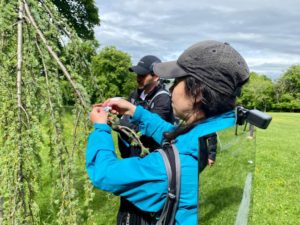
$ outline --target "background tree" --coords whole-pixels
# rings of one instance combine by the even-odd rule
[[[285,72],[275,84],[276,100],[273,105],[274,110],[287,111],[300,111],[300,65],[293,65]]]
[[[293,65],[295,66],[291,66],[283,75],[280,79],[281,82],[284,87],[286,93],[290,93],[291,95],[295,97],[299,92],[300,94],[300,65]]]
[[[274,93],[272,80],[267,77],[264,75],[260,75],[256,73],[252,72],[251,72],[250,76],[250,80],[248,84],[247,84],[243,87],[242,94],[238,101],[240,103],[246,107],[250,108],[254,108],[266,111],[271,109]]]
[[[106,98],[114,96],[122,96],[126,97],[136,86],[135,76],[133,73],[129,72],[128,68],[132,65],[130,57],[128,54],[118,50],[114,47],[107,47],[101,50],[97,56],[93,57],[92,64],[92,68],[93,74],[96,78],[97,82],[97,89],[93,93],[92,98],[92,102],[98,102]]]
[[[86,39],[94,39],[94,33],[93,29],[95,25],[99,25],[100,21],[98,12],[98,8],[96,7],[95,2],[94,0],[51,0],[57,7],[58,11],[66,18],[71,26],[73,26],[77,33],[79,37]],[[43,1],[45,0],[40,0]]]
[[[98,46],[98,42],[94,40],[83,41],[79,40],[75,40],[71,42],[64,46],[64,47],[61,51],[61,57],[67,66],[68,65],[73,71],[73,77],[75,74],[78,80],[84,87],[87,93],[91,96],[97,88],[97,81],[95,76],[93,75],[91,67],[92,58],[97,55],[96,50]],[[64,105],[70,106],[74,105],[74,98],[69,94],[72,93],[72,88],[69,84],[68,80],[61,74],[61,79],[63,99]]]

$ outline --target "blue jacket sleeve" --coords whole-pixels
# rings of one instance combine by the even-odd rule
[[[153,138],[156,142],[161,144],[163,139],[163,133],[166,132],[172,131],[175,127],[174,125],[164,120],[158,115],[147,110],[140,106],[137,106],[133,116],[132,119],[133,122],[136,121],[139,123],[139,129],[142,133],[142,134]]]
[[[111,133],[111,128],[105,124],[95,124],[95,130],[90,135],[88,141],[86,155],[86,166],[88,175],[95,187],[122,196],[126,198],[142,210],[150,212],[158,212],[163,206],[166,198],[167,188],[167,176],[163,160],[159,152],[154,152],[143,158],[135,157],[119,160],[114,151],[114,146]]]

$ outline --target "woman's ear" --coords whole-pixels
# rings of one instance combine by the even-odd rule
[[[197,96],[195,99],[195,102],[193,103],[197,104],[201,104],[202,106],[203,98],[202,94],[198,95]]]

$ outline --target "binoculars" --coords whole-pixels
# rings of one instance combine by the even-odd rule
[[[236,124],[238,125],[242,125],[246,122],[255,126],[262,129],[266,129],[269,125],[272,119],[272,117],[265,113],[261,111],[254,109],[250,110],[245,108],[241,106],[238,106],[236,109],[237,119]]]

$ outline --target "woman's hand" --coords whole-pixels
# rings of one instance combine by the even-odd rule
[[[108,114],[109,113],[105,111],[103,105],[101,104],[97,104],[93,105],[93,106],[92,110],[90,114],[90,118],[91,122],[95,123],[99,123],[106,124],[107,122]]]
[[[117,98],[119,99],[116,99],[112,98],[107,100],[101,105],[104,107],[111,107],[110,112],[117,115],[126,115],[133,116],[134,112],[135,112],[136,106],[129,102],[123,99]]]

